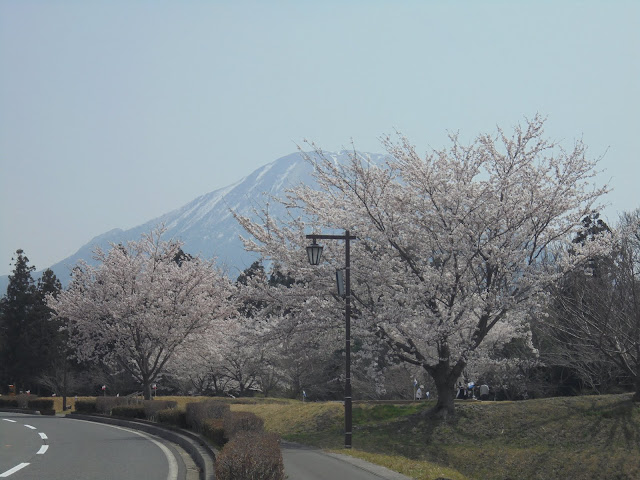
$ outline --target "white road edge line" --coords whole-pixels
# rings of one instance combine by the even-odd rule
[[[4,473],[0,474],[0,477],[7,477],[27,466],[30,464],[28,463],[21,463],[14,467],[9,470],[5,471]]]
[[[42,438],[40,439],[46,440],[48,439],[47,435],[45,433],[39,432],[38,432],[40,437]]]
[[[24,426],[30,429],[35,430],[36,430],[36,427],[26,424],[24,424]]]
[[[17,421],[16,420],[8,419],[6,419],[6,418],[2,420],[13,423],[17,423]]]
[[[48,450],[49,446],[50,445],[42,445],[40,449],[36,454],[43,454]]]
[[[171,451],[171,450],[162,443],[156,440],[149,435],[133,429],[118,426],[109,424],[99,423],[101,425],[126,431],[130,432],[143,437],[152,442],[161,449],[165,456],[168,462],[168,472],[166,480],[178,480],[178,465],[176,460]],[[83,421],[85,420],[80,420],[72,419],[78,421]]]

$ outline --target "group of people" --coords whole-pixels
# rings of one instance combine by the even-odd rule
[[[477,386],[474,382],[470,381],[465,385],[461,381],[458,385],[457,390],[456,399],[473,399],[488,400],[490,392],[488,385],[484,383],[479,386]]]
[[[470,399],[489,400],[490,390],[488,385],[485,382],[478,386],[472,381],[468,381],[466,385],[459,381],[457,388],[456,399]],[[420,384],[415,393],[415,400],[421,400],[423,399],[430,400],[430,391],[424,391],[424,386]]]

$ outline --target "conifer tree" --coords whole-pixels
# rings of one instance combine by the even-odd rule
[[[6,296],[0,300],[0,322],[2,334],[2,347],[0,351],[0,366],[2,374],[2,388],[7,388],[8,383],[15,385],[17,391],[26,390],[33,379],[35,368],[32,351],[34,308],[36,290],[32,274],[35,269],[34,265],[29,267],[29,260],[22,249],[17,249],[16,257],[12,259],[14,266],[13,274],[9,276],[9,283],[7,289]]]
[[[36,329],[37,341],[36,340],[37,349],[34,354],[39,363],[39,375],[48,374],[57,368],[64,362],[66,362],[67,351],[65,336],[61,331],[61,322],[56,319],[52,319],[52,311],[46,304],[48,294],[56,298],[62,289],[61,283],[51,269],[46,269],[38,280],[35,293],[34,316],[34,320],[33,324]]]

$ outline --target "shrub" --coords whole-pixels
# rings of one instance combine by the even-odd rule
[[[224,431],[228,439],[232,439],[238,432],[262,432],[264,429],[264,420],[250,412],[234,412],[228,411],[223,418]]]
[[[202,431],[204,419],[221,418],[225,415],[225,413],[230,411],[230,406],[228,404],[213,400],[207,400],[202,402],[188,403],[186,406],[186,418],[187,426],[201,433]]]
[[[202,426],[202,433],[210,442],[219,447],[222,447],[225,443],[224,424],[222,419],[205,419]]]
[[[186,415],[186,411],[175,408],[171,408],[158,411],[156,415],[157,422],[176,426],[180,428],[187,428]]]
[[[27,408],[33,410],[46,411],[50,410],[54,410],[54,400],[49,398],[33,398],[27,401]]]
[[[0,398],[0,408],[18,408],[18,401],[14,398]]]
[[[18,408],[25,409],[27,408],[28,402],[31,399],[35,398],[28,394],[19,394],[21,395],[16,395],[14,398],[16,399],[18,406]]]
[[[137,405],[134,404],[130,405],[117,405],[112,408],[111,413],[114,416],[129,418],[144,419],[145,417],[145,410],[143,405],[139,404]]]
[[[97,409],[96,400],[94,399],[92,400],[79,400],[75,401],[74,408],[77,413],[87,413],[89,414],[93,413],[97,413]]]
[[[96,397],[96,406],[98,413],[110,415],[112,411],[116,406],[129,405],[138,405],[142,406],[142,401],[137,397],[118,397],[104,396],[102,397]]]
[[[145,415],[148,420],[156,421],[158,412],[162,410],[175,408],[177,405],[177,401],[163,400],[144,400],[143,403]]]
[[[216,459],[216,479],[221,480],[281,480],[285,479],[283,462],[278,437],[274,434],[259,432],[240,432],[227,443]]]
[[[119,405],[126,403],[125,401],[121,401],[120,397],[108,397],[102,396],[104,397],[96,397],[96,408],[97,412],[103,414],[107,415],[111,415],[113,408]],[[124,398],[121,400],[125,400]]]

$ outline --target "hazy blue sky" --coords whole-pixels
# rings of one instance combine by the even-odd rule
[[[352,138],[360,151],[381,152],[379,137],[398,129],[421,149],[445,147],[447,131],[459,131],[466,140],[501,126],[508,128],[537,112],[548,116],[547,134],[569,147],[582,136],[593,157],[605,155],[601,165],[613,189],[606,216],[615,221],[618,211],[640,207],[640,159],[637,148],[640,136],[640,2],[636,1],[224,1],[59,1],[1,0],[0,11],[0,274],[9,273],[12,253],[22,247],[39,270],[63,259],[95,236],[114,228],[130,228],[185,204],[198,196],[234,182],[262,165],[294,151],[303,138],[313,139],[328,151],[348,146]]]

